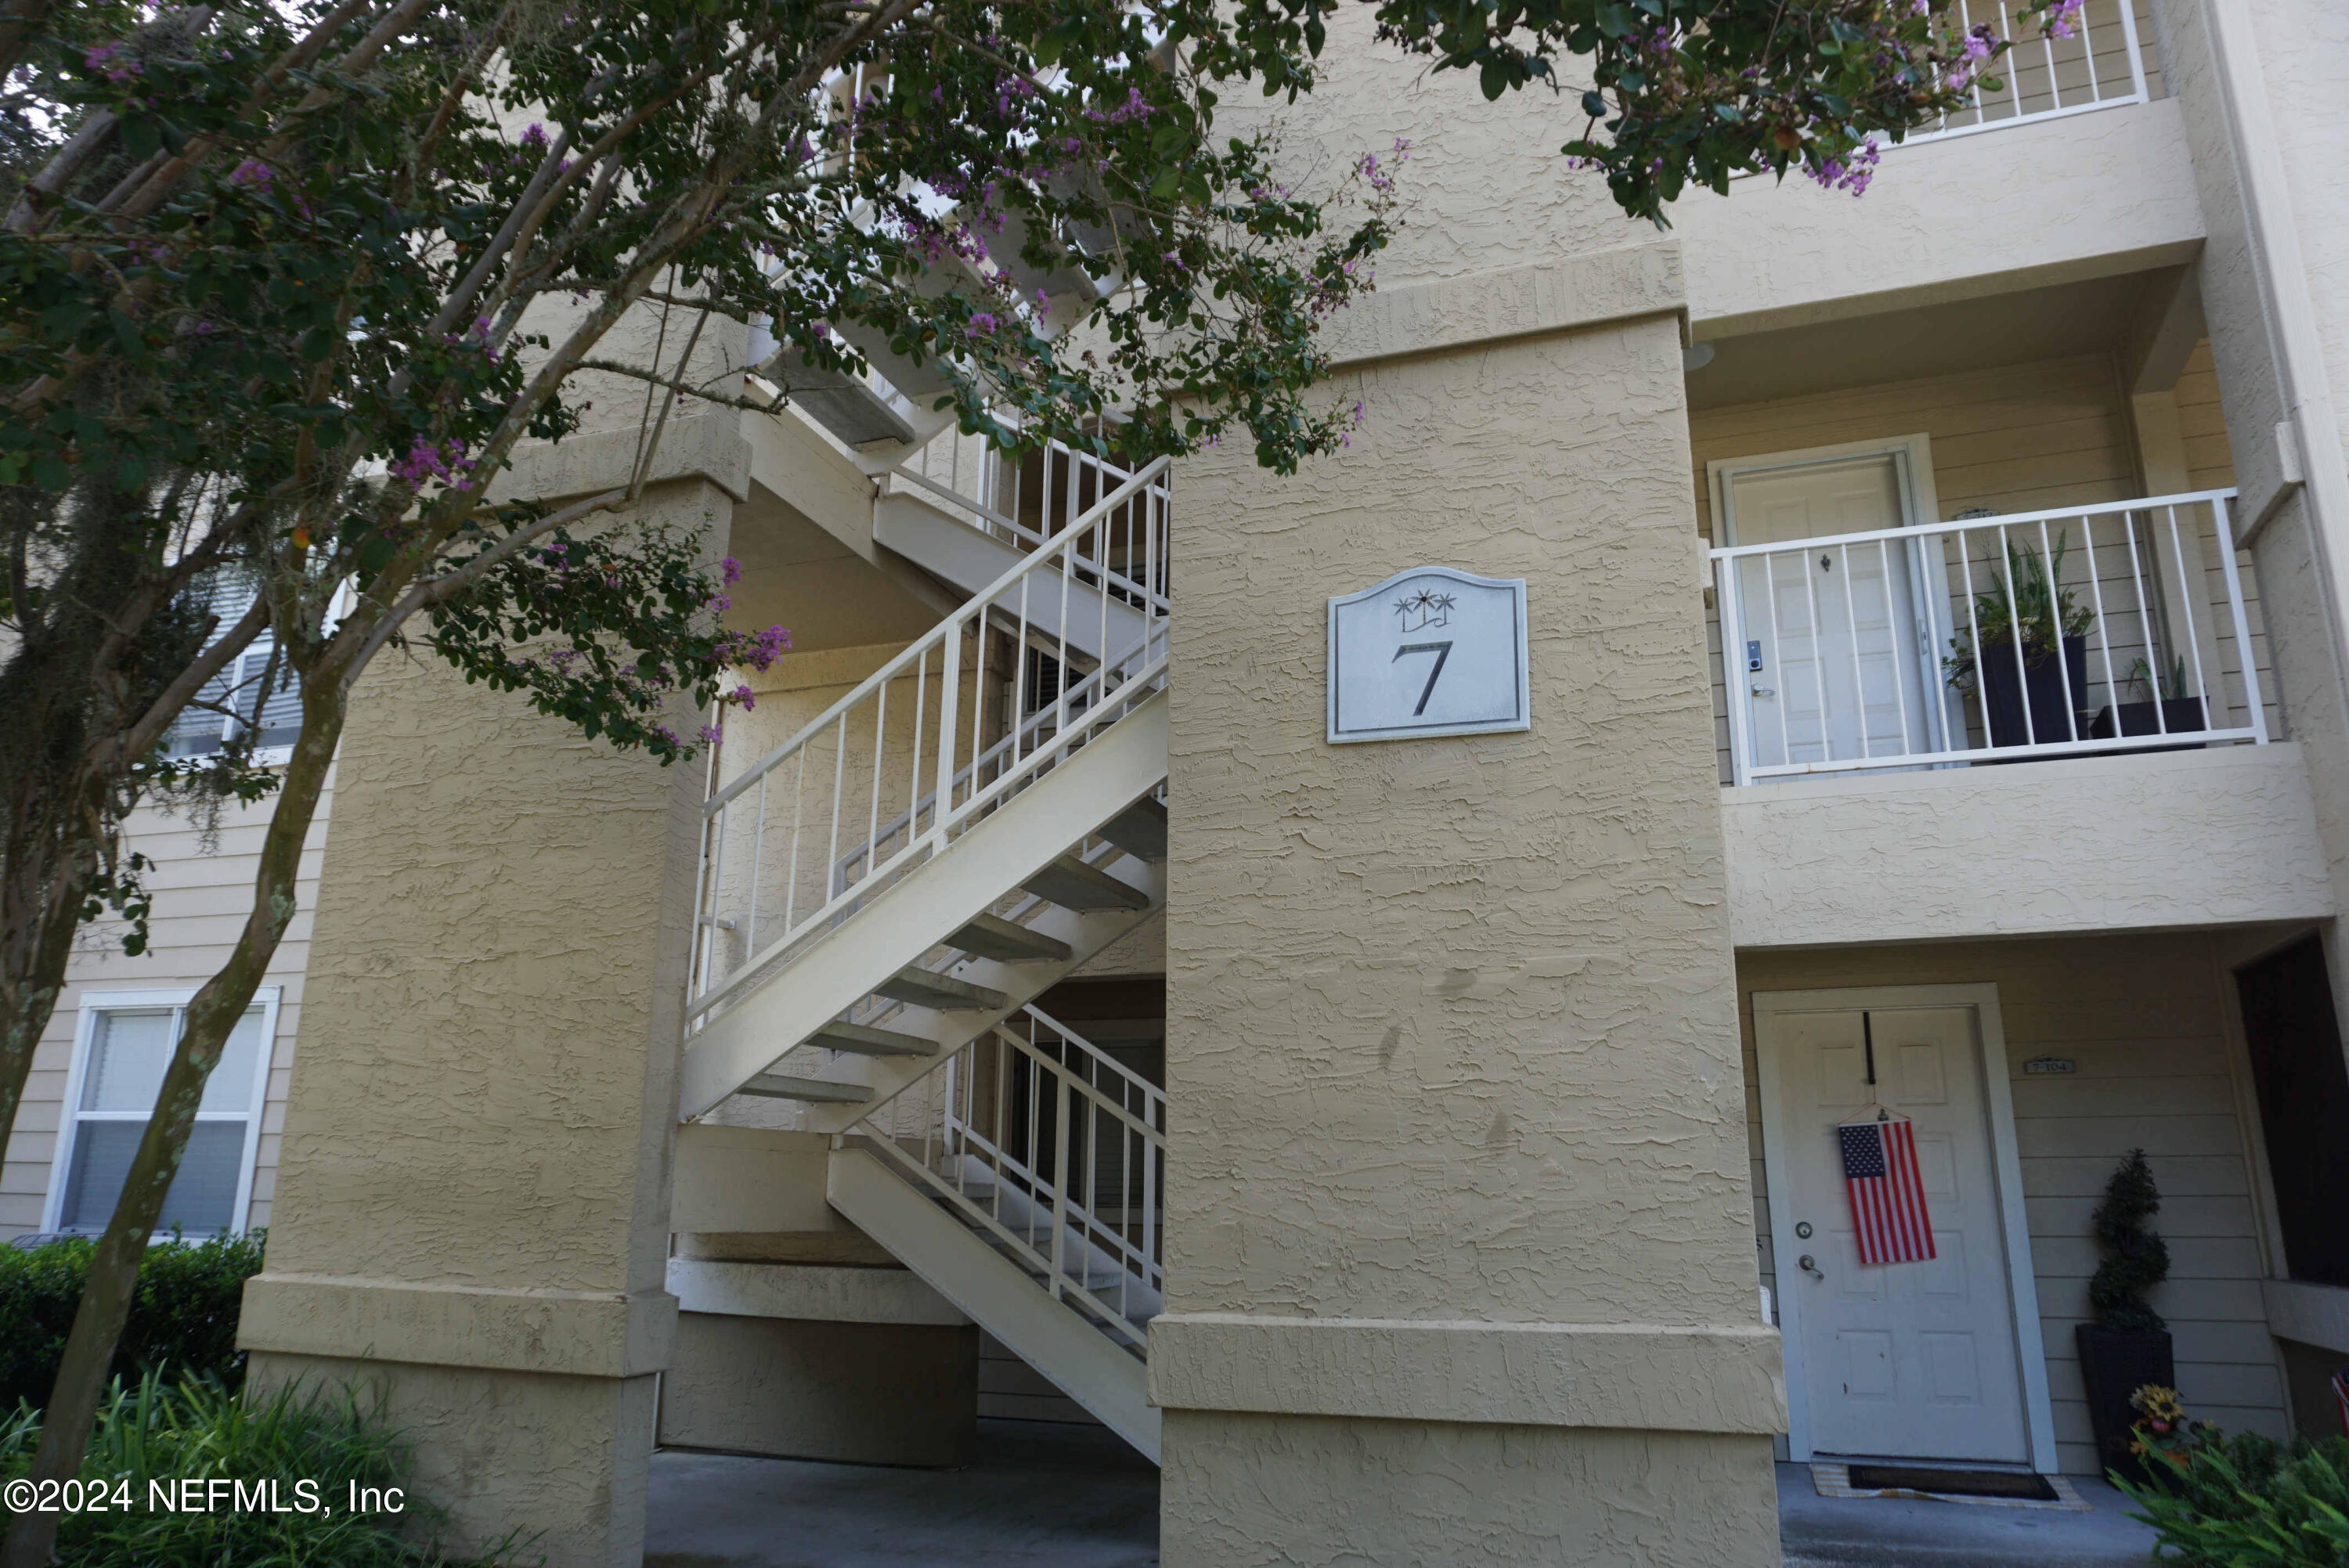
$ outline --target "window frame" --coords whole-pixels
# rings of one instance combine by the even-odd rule
[[[42,1231],[63,1232],[63,1208],[75,1143],[83,1119],[128,1122],[151,1119],[152,1107],[142,1119],[126,1111],[84,1112],[79,1107],[89,1067],[98,1017],[105,1013],[171,1007],[178,1018],[199,988],[186,987],[84,992],[78,1004],[75,1031],[43,1209]],[[245,1132],[226,1234],[243,1234],[249,1228],[259,1143],[266,1109],[268,1083],[275,1055],[282,986],[268,985],[258,987],[249,1006],[262,1008],[262,1037],[255,1061],[248,1109],[243,1113],[197,1112],[198,1122],[245,1121]],[[169,1232],[158,1232],[154,1239],[168,1239]],[[172,1030],[175,1047],[180,1030]]]

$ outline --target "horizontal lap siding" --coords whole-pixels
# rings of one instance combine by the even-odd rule
[[[2181,373],[2175,392],[2189,487],[2194,490],[2230,488],[2236,483],[2211,347],[2207,340],[2197,346]],[[2254,664],[2271,736],[2283,734],[2257,579],[2248,552],[2237,552],[2237,566],[2245,601]],[[2214,539],[2205,544],[2210,603],[2224,603],[2224,576]],[[2229,685],[2240,694],[2241,677],[2239,656],[2230,637],[2222,648]],[[2229,717],[2231,724],[2246,723],[2246,714],[2238,696]]]
[[[1100,1421],[990,1335],[981,1334],[978,1412],[981,1418],[1067,1422],[1099,1426]]]
[[[2233,1002],[2209,937],[2194,934],[1741,954],[1739,975],[1763,1279],[1773,1278],[1751,1002],[1754,991],[1993,982],[1999,990],[2024,1196],[2061,1464],[2067,1472],[2094,1470],[2073,1328],[2087,1317],[2086,1284],[2098,1262],[2090,1217],[2116,1163],[2131,1147],[2146,1148],[2165,1203],[2154,1224],[2169,1244],[2173,1272],[2154,1304],[2171,1322],[2180,1387],[2194,1414],[2224,1426],[2286,1436],[2282,1381],[2258,1284],[2266,1272],[2238,1087],[2222,1010]],[[2024,1075],[2023,1063],[2040,1056],[2070,1057],[2078,1070],[2070,1076]]]
[[[82,998],[87,992],[191,989],[206,981],[228,955],[250,908],[258,858],[272,801],[254,808],[223,810],[215,834],[185,811],[172,816],[149,807],[133,813],[127,834],[129,848],[152,859],[158,867],[147,879],[155,898],[148,953],[133,959],[120,953],[120,928],[110,922],[86,928],[68,968],[65,992],[37,1049],[15,1130],[0,1170],[0,1239],[35,1230],[42,1222]],[[254,1183],[251,1224],[268,1223],[323,847],[332,804],[331,788],[323,798],[298,869],[297,910],[264,982],[282,989]]]

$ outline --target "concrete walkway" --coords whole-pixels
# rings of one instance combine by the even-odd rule
[[[980,1422],[980,1462],[950,1471],[809,1462],[667,1450],[653,1460],[646,1568],[1154,1568],[1157,1563],[1159,1485],[1157,1470],[1102,1428],[989,1420]]]
[[[669,1450],[654,1458],[646,1568],[1154,1568],[1157,1562],[1158,1473],[1102,1428],[983,1420],[979,1463],[955,1472],[843,1465]],[[1785,1568],[2137,1568],[2150,1561],[2154,1532],[2126,1517],[2126,1499],[2099,1480],[2074,1478],[2094,1513],[2014,1509],[1899,1499],[1828,1499],[1816,1496],[1807,1466],[1777,1467]]]
[[[2070,1478],[2083,1499],[2095,1505],[2094,1512],[2010,1508],[1908,1499],[1833,1499],[1817,1496],[1808,1465],[1782,1464],[1777,1467],[1782,1548],[1785,1568],[2138,1568],[2151,1561],[2156,1536],[2151,1529],[2127,1517],[2128,1501],[2106,1482],[2085,1477]]]

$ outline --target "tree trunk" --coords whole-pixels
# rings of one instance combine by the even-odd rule
[[[33,886],[26,889],[41,905],[27,922],[23,953],[11,950],[0,979],[0,1155],[5,1154],[36,1047],[55,1011],[80,920],[79,902],[60,896],[66,879],[60,876],[46,888]],[[31,884],[37,880],[28,873],[24,880]]]
[[[196,994],[115,1212],[96,1251],[45,1415],[41,1439],[30,1474],[36,1482],[78,1476],[116,1348],[130,1307],[140,1263],[180,1165],[205,1087],[231,1033],[251,1003],[296,907],[295,892],[301,854],[344,723],[347,700],[343,670],[321,670],[304,687],[304,720],[262,848],[253,908],[228,961]],[[0,1568],[47,1568],[62,1516],[52,1511],[16,1514],[0,1554]]]
[[[59,808],[54,797],[44,810],[20,799],[11,819],[19,832],[7,858],[5,885],[0,885],[0,1156],[7,1150],[33,1058],[59,997],[83,913],[83,893],[105,851],[87,839],[60,843]],[[86,777],[72,779],[60,793],[81,799],[94,793]],[[43,790],[46,782],[36,774],[21,781],[26,789]]]

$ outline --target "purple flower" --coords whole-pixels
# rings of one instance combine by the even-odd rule
[[[84,65],[87,69],[101,75],[110,83],[119,85],[143,74],[143,67],[140,62],[129,57],[125,46],[119,43],[90,47],[84,54]]]
[[[720,565],[723,583],[729,586],[738,583],[742,574],[739,561],[730,555],[722,560]]]
[[[230,173],[229,180],[232,184],[257,190],[266,193],[274,179],[274,171],[266,163],[248,159],[239,163]]]

